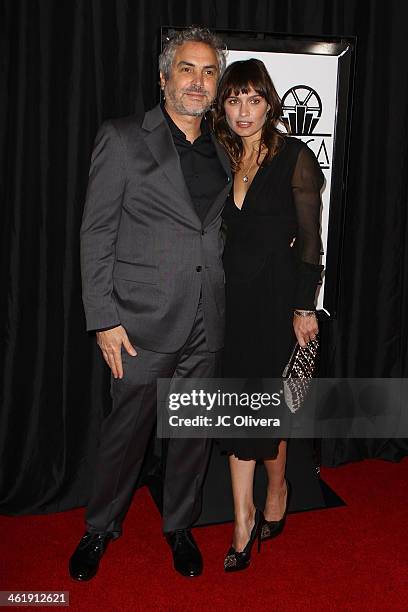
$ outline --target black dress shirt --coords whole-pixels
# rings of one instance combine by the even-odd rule
[[[162,105],[162,110],[170,128],[175,146],[180,158],[181,166],[185,181],[197,213],[202,222],[208,211],[226,182],[226,174],[218,157],[210,132],[207,120],[203,117],[201,124],[201,134],[192,144],[188,141],[185,135],[173,121]]]

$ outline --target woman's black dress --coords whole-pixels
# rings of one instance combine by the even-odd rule
[[[296,341],[293,329],[293,308],[314,309],[316,291],[322,268],[319,264],[320,256],[320,192],[324,179],[321,169],[312,151],[301,140],[286,136],[284,145],[268,165],[259,168],[249,188],[241,209],[235,206],[232,191],[222,212],[227,234],[223,260],[226,278],[226,330],[223,375],[228,378],[280,378]],[[271,437],[270,439],[221,439],[221,449],[242,459],[260,459],[276,457],[280,439]]]

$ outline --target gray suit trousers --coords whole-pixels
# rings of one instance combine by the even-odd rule
[[[156,378],[187,377],[212,377],[219,366],[220,351],[209,352],[206,345],[201,298],[194,324],[185,345],[176,353],[162,353],[146,350],[134,345],[138,354],[134,358],[122,349],[124,375],[122,379],[112,379],[111,392],[113,403],[111,412],[103,421],[92,491],[86,514],[86,530],[97,533],[112,533],[115,538],[122,534],[122,522],[130,505],[135,485],[138,478],[149,439],[156,421]],[[210,439],[169,439],[168,446],[163,496],[163,532],[190,527],[199,517],[201,510],[201,491],[210,453]]]

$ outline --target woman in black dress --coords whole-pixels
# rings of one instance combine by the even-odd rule
[[[325,179],[314,154],[301,140],[282,134],[277,127],[282,114],[280,100],[264,64],[256,58],[232,63],[227,69],[220,82],[215,115],[215,129],[217,136],[229,155],[234,172],[234,185],[223,212],[227,235],[224,257],[227,305],[224,362],[224,376],[230,378],[280,378],[297,339],[302,346],[318,334],[318,326],[315,311],[315,295],[322,268],[320,264],[320,190]],[[282,532],[288,501],[288,484],[285,478],[286,442],[272,437],[268,439],[224,439],[220,441],[222,449],[229,454],[235,513],[233,541],[224,563],[225,571],[235,571],[249,566],[251,547],[256,538],[266,539]],[[253,480],[256,461],[263,459],[268,476],[268,488],[264,514],[253,506]]]

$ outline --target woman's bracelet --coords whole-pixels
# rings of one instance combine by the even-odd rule
[[[299,317],[308,317],[313,316],[317,313],[313,310],[301,310],[295,309],[294,312],[295,315]]]

